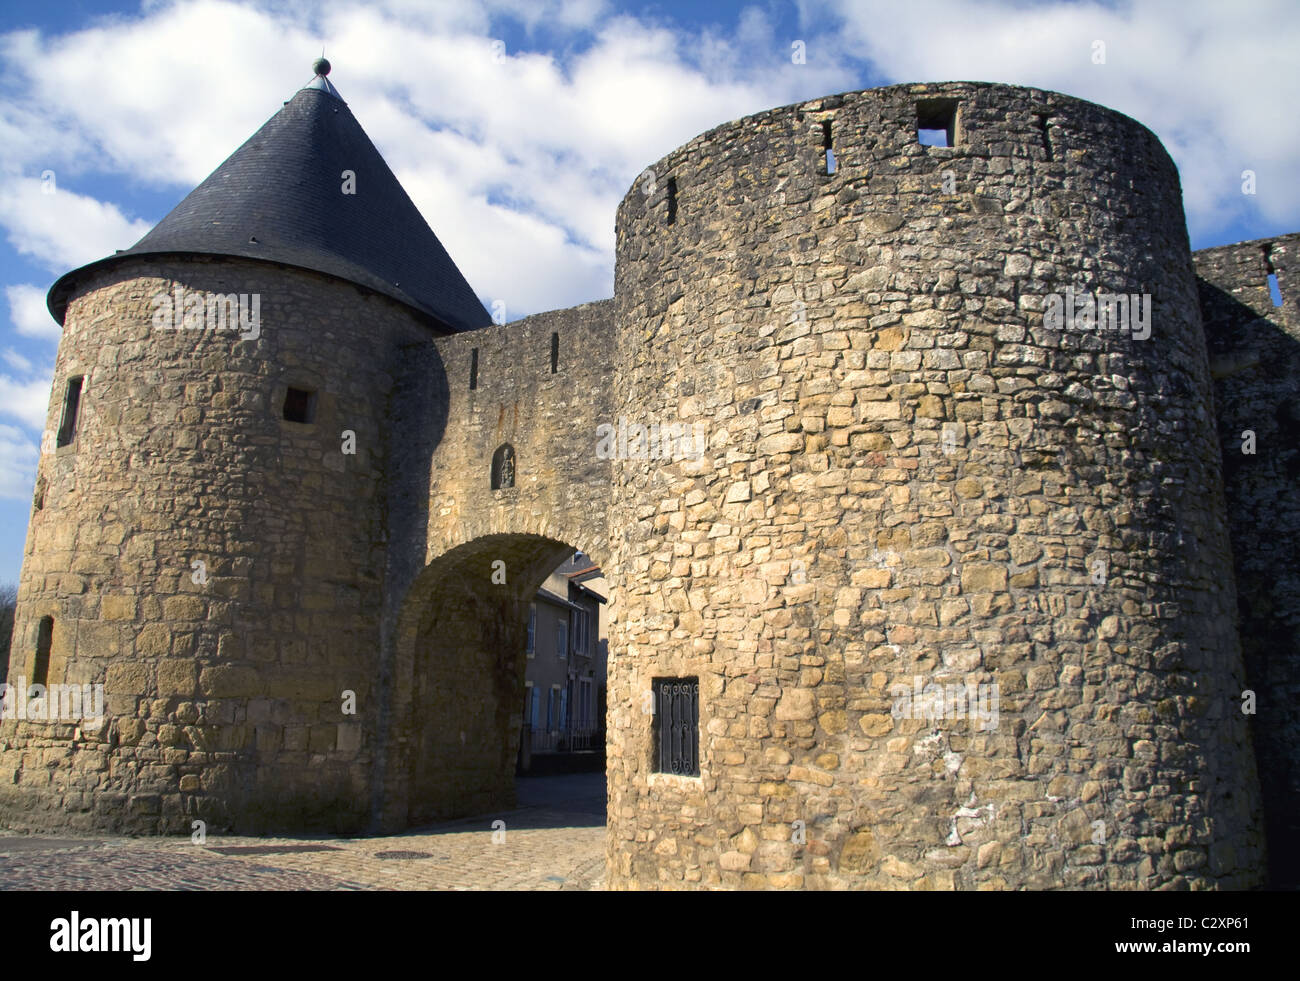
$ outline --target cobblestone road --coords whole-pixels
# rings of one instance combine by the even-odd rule
[[[201,847],[181,838],[0,836],[0,890],[243,890],[498,889],[523,890],[600,889],[604,874],[605,790],[603,773],[520,779],[518,810],[428,827],[398,835],[368,838],[301,837],[293,838],[231,837],[210,835]],[[505,820],[504,841],[493,841],[492,821]]]

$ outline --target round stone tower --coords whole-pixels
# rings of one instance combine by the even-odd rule
[[[1154,134],[1122,114],[1050,92],[983,83],[892,86],[780,108],[711,130],[649,167],[622,202],[617,219],[617,401],[630,429],[702,424],[708,444],[701,457],[655,444],[616,463],[611,525],[619,587],[611,617],[608,880],[616,887],[1126,888],[1251,886],[1261,867],[1254,766],[1241,707],[1242,676],[1208,371],[1176,168]]]
[[[15,719],[2,724],[0,818],[10,827],[189,832],[195,819],[222,828],[360,831],[370,820],[386,621],[392,605],[395,539],[423,558],[423,533],[404,527],[396,462],[408,443],[428,443],[428,431],[392,432],[393,401],[415,349],[438,335],[482,325],[490,318],[329,81],[321,73],[133,248],[66,275],[50,291],[50,309],[64,325],[19,594],[9,683],[104,685],[102,720]]]

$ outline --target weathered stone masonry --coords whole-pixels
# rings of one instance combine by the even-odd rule
[[[1262,882],[1266,865],[1251,724],[1261,766],[1276,883],[1295,871],[1275,837],[1294,825],[1295,669],[1295,311],[1273,309],[1264,283],[1271,267],[1293,305],[1295,236],[1197,253],[1194,275],[1175,167],[1153,134],[1126,116],[1058,94],[999,85],[948,82],[850,93],[765,112],[709,131],[650,167],[618,208],[615,298],[497,326],[441,308],[436,287],[366,269],[364,256],[303,268],[249,256],[125,255],[74,278],[49,413],[57,430],[67,379],[85,376],[77,441],[42,456],[20,591],[13,664],[31,670],[41,617],[55,618],[49,680],[104,681],[110,706],[101,728],[7,722],[0,729],[0,819],[10,827],[186,832],[197,818],[220,830],[382,830],[510,805],[521,700],[526,602],[548,570],[573,547],[591,553],[611,581],[608,882],[617,888],[1241,888]],[[262,337],[152,329],[149,297],[177,283],[198,291],[262,293]],[[653,682],[698,677],[700,775],[655,774]],[[1046,326],[1045,297],[1065,292],[1150,295],[1151,337]],[[643,426],[702,425],[704,459],[613,459],[596,454],[597,427],[623,418]],[[899,712],[899,693],[932,683],[997,694],[995,722]],[[334,90],[316,86],[278,114],[347,126]],[[314,422],[288,423],[279,413],[289,385],[317,393]],[[917,125],[950,129],[953,147],[920,146]],[[510,446],[510,486],[492,488],[492,460]],[[1233,454],[1243,428],[1258,432],[1258,455]],[[1253,724],[1239,709],[1247,686],[1261,690]],[[340,453],[342,431],[356,434],[356,455]],[[356,693],[357,715],[342,714],[343,691]]]
[[[1153,134],[1124,116],[1054,94],[999,86],[955,84],[885,88],[778,109],[708,132],[651,167],[659,192],[632,189],[619,209],[616,400],[649,418],[707,419],[713,435],[706,463],[616,467],[613,524],[634,530],[615,542],[616,609],[611,629],[610,878],[617,885],[927,888],[1241,886],[1257,880],[1261,855],[1249,741],[1237,703],[1242,683],[1209,378],[1175,168]],[[700,677],[701,776],[681,779],[649,773],[652,717],[636,709],[653,676]],[[916,679],[998,684],[1001,722],[995,731],[891,717],[891,686]],[[1153,295],[1153,337],[1044,330],[1043,295],[1067,288]],[[935,149],[917,144],[918,102],[954,100],[959,144]],[[828,176],[822,150],[828,123],[838,168]]]

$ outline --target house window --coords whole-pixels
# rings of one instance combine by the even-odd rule
[[[527,642],[526,653],[528,657],[533,657],[535,653],[536,625],[537,614],[535,605],[530,605],[529,616],[527,630]]]
[[[699,757],[698,678],[661,678],[652,680],[655,703],[654,727],[655,772],[692,776],[699,776]]]
[[[588,634],[588,611],[575,611],[573,615],[574,625],[574,636],[573,649],[576,654],[587,655],[589,651]]]
[[[37,647],[33,664],[31,684],[47,685],[47,681],[52,642],[53,618],[47,615],[39,621],[38,630]]]
[[[531,726],[535,727],[539,720],[540,693],[538,689],[534,687],[531,692],[531,712],[529,720]]]
[[[550,367],[550,371],[553,375],[558,372],[559,345],[559,339],[558,332],[554,332],[551,336]]]
[[[68,380],[60,426],[57,437],[57,446],[62,447],[70,444],[75,440],[79,410],[79,404],[83,385],[84,377],[77,377]]]
[[[558,656],[562,659],[567,657],[568,651],[568,622],[561,621],[556,624],[556,651]]]
[[[478,377],[478,348],[471,349],[471,362],[469,386],[470,390],[476,390]]]
[[[309,424],[314,421],[315,405],[315,393],[309,390],[289,387],[287,391],[283,407],[283,418],[287,421],[303,424]]]

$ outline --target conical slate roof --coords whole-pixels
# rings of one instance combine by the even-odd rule
[[[133,247],[64,275],[51,289],[47,306],[61,323],[78,274],[131,256],[170,254],[206,254],[259,259],[326,273],[382,293],[431,316],[451,332],[488,325],[492,319],[337,92],[320,73]],[[344,170],[355,174],[355,194],[344,194]]]

